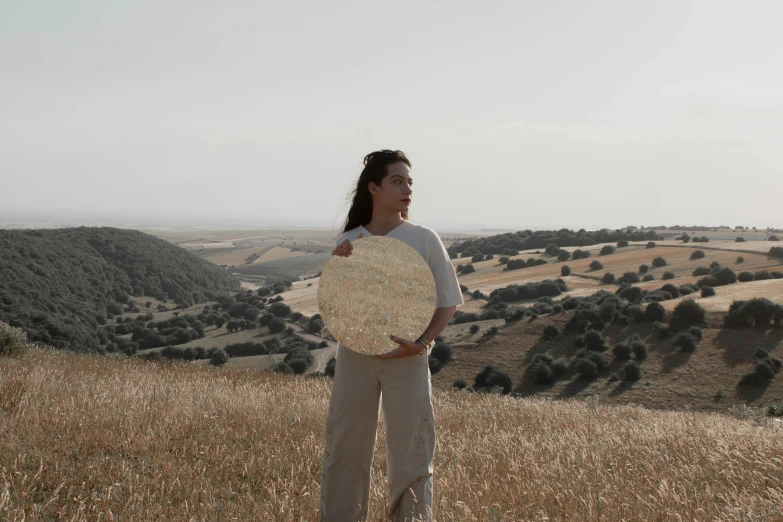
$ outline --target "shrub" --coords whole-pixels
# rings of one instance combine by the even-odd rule
[[[557,327],[553,325],[547,325],[543,330],[543,337],[548,340],[552,340],[556,338],[560,333]]]
[[[502,390],[503,395],[509,394],[512,389],[512,381],[507,372],[504,370],[493,365],[488,365],[480,372],[475,376],[474,383],[474,387],[487,386],[499,386]]]
[[[564,375],[567,369],[567,362],[564,358],[560,357],[552,362],[550,367],[554,378]]]
[[[701,259],[705,257],[705,253],[701,250],[694,250],[690,256],[690,259],[693,260],[697,259]]]
[[[639,267],[639,273],[644,274],[648,272],[649,268],[650,267],[646,264],[641,264]]]
[[[274,365],[271,369],[274,373],[294,374],[294,370],[284,361],[280,361],[280,362]]]
[[[721,286],[736,283],[737,279],[736,273],[732,269],[725,267],[720,269],[708,276],[701,279],[696,283],[699,287],[705,286]]]
[[[548,384],[552,382],[554,376],[551,367],[551,358],[548,364],[545,360],[539,359],[532,362],[530,366],[530,370],[531,376],[534,382],[541,385]]]
[[[654,248],[656,247],[656,243],[651,241],[647,243],[645,248],[647,249]]]
[[[738,281],[743,282],[748,282],[753,281],[754,277],[752,273],[747,271],[744,271],[737,274],[737,277]]]
[[[473,324],[475,325],[471,325],[469,330],[471,334],[474,334],[479,331],[480,328],[479,325]]]
[[[693,326],[688,329],[688,333],[700,341],[703,339],[703,333],[701,329],[701,328]]]
[[[648,346],[638,335],[634,335],[630,340],[629,347],[635,359],[639,361],[643,360],[647,357],[648,351]]]
[[[571,253],[567,251],[563,250],[558,254],[558,261],[559,261],[563,262],[569,260],[571,257]]]
[[[673,279],[676,277],[674,273],[670,271],[667,271],[663,273],[662,278],[664,280],[668,280]]]
[[[603,269],[603,265],[600,261],[596,260],[594,260],[589,264],[589,268],[592,270],[599,270]]]
[[[595,362],[589,359],[583,358],[578,358],[575,362],[574,367],[577,372],[582,380],[591,380],[597,377],[599,373],[599,369]]]
[[[654,258],[652,262],[653,267],[662,267],[667,265],[667,263],[663,257],[659,256],[655,258]]]
[[[742,256],[738,256],[736,260],[736,264],[740,264],[744,262],[744,257]]]
[[[271,333],[276,334],[281,332],[286,329],[287,325],[283,319],[275,318],[269,322],[267,326]]]
[[[779,237],[776,235],[771,235],[770,237],[769,235],[768,241],[780,241]]]
[[[591,256],[591,252],[589,251],[584,251],[580,249],[576,249],[572,254],[573,259],[575,260],[592,257]]]
[[[568,276],[571,274],[571,270],[569,266],[565,265],[564,264],[561,268],[561,276]]]
[[[223,348],[218,348],[213,350],[210,359],[210,364],[214,366],[222,366],[229,362],[229,356]]]
[[[691,238],[690,237],[687,233],[683,233],[681,237],[679,238],[685,243],[686,243],[690,242]]]
[[[768,253],[769,256],[783,258],[783,247],[771,247]]]
[[[610,284],[615,282],[615,275],[611,273],[607,272],[602,278],[602,282],[606,284]]]
[[[634,361],[629,361],[624,364],[622,369],[625,381],[638,381],[641,377],[641,370],[638,364]]]
[[[627,344],[623,343],[616,343],[613,349],[614,358],[619,361],[629,360],[632,353],[630,348]]]
[[[643,280],[644,282],[656,280],[653,274],[648,274],[644,276]]]
[[[479,253],[472,256],[471,261],[472,263],[484,261],[484,255],[480,253]]]
[[[672,317],[680,317],[690,324],[694,324],[703,322],[705,315],[705,309],[698,304],[697,302],[690,298],[686,298],[679,302],[672,313]]]
[[[770,321],[774,319],[774,325],[779,327],[783,314],[783,306],[774,303],[766,298],[753,298],[749,300],[737,300],[733,301],[726,316],[724,318],[724,325],[731,327],[747,327],[753,325],[760,328],[769,326]]]
[[[467,382],[463,379],[458,379],[453,382],[452,387],[458,390],[461,390],[466,388],[467,386]]]
[[[605,245],[600,251],[599,255],[601,256],[614,254],[616,250],[614,246],[610,245]]]
[[[476,271],[472,264],[468,264],[464,266],[461,272],[461,274],[468,274]]]
[[[621,240],[616,243],[617,247],[622,248],[627,247],[629,244],[627,240]]]
[[[714,296],[716,295],[716,292],[713,287],[709,286],[703,286],[701,289],[701,297],[704,298]]]
[[[27,338],[26,334],[22,329],[0,322],[0,356],[20,356],[25,354],[27,346]]]
[[[760,270],[762,271],[758,271],[753,274],[753,280],[756,281],[764,280],[768,280],[773,278],[772,274],[769,271],[765,270]]]
[[[735,242],[746,242],[746,240],[741,236],[740,236],[735,239]]]
[[[682,352],[693,352],[695,349],[698,341],[695,337],[690,334],[686,332],[679,332],[673,338],[672,342],[675,346],[679,347]]]
[[[672,298],[676,298],[680,297],[680,293],[679,288],[670,283],[664,285],[661,289],[661,291],[665,292],[671,295]]]
[[[666,312],[664,307],[660,303],[656,302],[653,302],[648,304],[645,310],[645,319],[648,321],[661,321],[665,318]]]
[[[585,332],[584,337],[585,344],[587,349],[591,351],[602,351],[605,346],[605,340],[602,334],[598,331],[594,329],[590,329]]]
[[[653,331],[658,337],[663,338],[669,336],[670,332],[668,327],[662,323],[658,321],[653,321]]]
[[[622,282],[631,284],[635,283],[639,283],[641,280],[638,274],[633,272],[625,272],[621,278],[620,277],[620,282]]]
[[[712,272],[710,268],[706,267],[697,267],[692,273],[693,276],[701,276],[710,275]]]

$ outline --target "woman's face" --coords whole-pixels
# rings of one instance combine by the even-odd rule
[[[373,198],[374,204],[378,204],[386,207],[393,211],[400,212],[407,212],[412,202],[412,187],[413,181],[410,175],[410,167],[403,162],[397,162],[387,166],[387,174],[383,179],[380,187],[371,182],[369,185]]]

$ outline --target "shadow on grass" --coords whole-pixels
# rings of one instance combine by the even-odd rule
[[[638,381],[628,381],[620,380],[615,387],[610,393],[610,396],[617,396],[621,394],[634,386]]]
[[[783,342],[783,329],[775,328],[762,329],[758,328],[721,328],[714,342],[715,347],[722,350],[724,363],[730,366],[743,365],[753,362],[755,349],[759,346],[771,353]]]
[[[736,391],[737,398],[747,402],[751,402],[762,397],[771,383],[771,379],[756,385],[743,385],[737,384]]]

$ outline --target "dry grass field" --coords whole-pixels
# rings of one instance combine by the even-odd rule
[[[149,363],[138,360],[70,354],[33,349],[22,359],[0,358],[0,518],[9,521],[67,520],[71,521],[126,520],[215,521],[219,520],[316,521],[325,423],[332,380],[178,363]],[[434,400],[437,435],[434,496],[435,520],[440,522],[493,521],[782,521],[783,497],[783,430],[750,410],[736,410],[733,415],[699,412],[671,412],[626,406],[608,406],[599,401],[553,401],[434,389]],[[372,470],[370,521],[383,521],[386,496],[385,433],[381,415]]]

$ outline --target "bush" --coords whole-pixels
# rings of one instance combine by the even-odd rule
[[[655,258],[654,258],[652,262],[653,267],[662,267],[667,265],[667,263],[663,257],[659,256]]]
[[[616,250],[614,246],[610,245],[605,245],[600,251],[599,255],[601,256],[614,254]]]
[[[735,239],[735,242],[746,242],[746,240],[741,236],[740,236]]]
[[[547,325],[543,330],[543,337],[548,340],[552,340],[556,338],[560,333],[557,327],[552,325]]]
[[[563,262],[569,260],[571,257],[571,253],[567,251],[563,250],[558,254],[557,260]]]
[[[656,280],[653,274],[648,274],[644,276],[643,280],[644,282]]]
[[[661,289],[661,291],[668,293],[672,298],[676,298],[680,297],[680,293],[679,288],[670,283],[664,285]]]
[[[660,303],[656,302],[653,302],[648,304],[645,310],[645,319],[652,322],[655,321],[661,321],[665,318],[666,312],[664,307]]]
[[[475,269],[472,264],[466,264],[461,271],[461,274],[466,274],[470,273],[475,272]]]
[[[650,267],[646,264],[641,264],[639,267],[639,273],[644,274],[648,272],[649,268]]]
[[[690,298],[686,298],[679,302],[672,313],[672,317],[680,317],[685,320],[689,324],[695,324],[704,322],[705,313],[705,309],[698,304],[697,302]]]
[[[229,362],[229,356],[223,348],[218,348],[213,350],[210,359],[210,364],[214,366],[222,366]]]
[[[738,256],[736,260],[736,264],[740,264],[744,262],[744,257],[742,256]]]
[[[656,243],[651,241],[647,243],[645,248],[647,249],[654,248],[656,247]]]
[[[769,256],[783,258],[783,247],[771,247],[768,253]]]
[[[643,360],[647,357],[648,353],[648,346],[638,335],[634,335],[630,340],[629,347],[635,359],[639,361]]]
[[[615,282],[615,275],[611,273],[607,272],[608,273],[605,273],[601,280],[603,283],[607,284],[611,284]]]
[[[673,338],[672,342],[675,346],[679,347],[682,352],[693,352],[698,344],[698,339],[686,332],[679,332]]]
[[[564,264],[561,268],[561,276],[568,276],[571,274],[571,270],[569,266],[565,265]]]
[[[662,278],[664,280],[668,280],[673,279],[676,277],[674,273],[670,271],[667,271],[663,273]]]
[[[27,344],[27,338],[26,334],[22,329],[14,327],[0,321],[0,356],[22,356],[26,352]]]
[[[463,379],[458,379],[453,382],[452,387],[457,390],[461,390],[466,388],[467,386],[467,382]]]
[[[624,364],[623,369],[622,369],[625,381],[638,381],[641,377],[641,370],[638,364],[634,361],[629,361]]]
[[[653,321],[653,331],[657,336],[661,338],[665,338],[669,336],[670,332],[669,328],[664,324],[658,321]]]
[[[710,268],[706,267],[697,267],[692,273],[693,276],[702,276],[709,275],[713,272]]]
[[[629,360],[632,353],[630,348],[627,344],[623,343],[616,343],[613,349],[614,358],[619,361]]]
[[[574,367],[576,371],[579,375],[581,380],[591,380],[597,377],[599,373],[599,369],[595,362],[589,359],[585,358],[578,358],[575,362]]]
[[[504,370],[493,365],[488,365],[480,372],[476,376],[474,380],[474,387],[487,386],[497,386],[501,387],[503,395],[509,394],[512,389],[512,381],[507,372]]]
[[[632,284],[642,282],[638,274],[633,272],[625,272],[619,281],[623,283],[627,283]]]
[[[769,235],[768,241],[780,241],[780,238],[776,235],[771,235],[770,237]]]
[[[617,247],[622,248],[627,247],[629,244],[627,240],[621,240],[616,243]]]
[[[598,331],[594,329],[590,329],[585,332],[584,337],[585,345],[589,351],[601,351],[605,349],[605,339],[603,335]]]
[[[701,329],[701,328],[693,326],[688,329],[688,333],[700,341],[703,339],[703,333]]]
[[[592,257],[591,256],[591,252],[589,251],[584,251],[580,249],[576,249],[572,254],[573,259],[575,260]]]
[[[690,259],[693,260],[697,259],[701,259],[705,257],[705,253],[701,250],[694,250],[690,256]]]
[[[769,326],[770,321],[774,321],[774,326],[779,326],[783,317],[783,306],[776,304],[766,298],[753,298],[749,300],[737,300],[733,301],[726,316],[724,318],[724,325],[730,327],[747,327],[755,325],[756,327],[763,328]]]
[[[704,298],[714,296],[716,295],[716,292],[713,287],[709,286],[703,286],[701,289],[701,297]]]
[[[281,332],[286,329],[287,325],[286,322],[278,318],[273,318],[267,325],[268,329],[272,334],[276,334]]]
[[[744,271],[737,274],[737,277],[738,281],[743,282],[748,282],[753,281],[754,277],[752,273],[747,271]]]
[[[589,264],[589,268],[592,270],[599,270],[603,269],[603,265],[600,261],[596,260],[594,260]]]
[[[273,366],[271,370],[276,373],[290,374],[294,374],[294,370],[285,362],[281,361]]]
[[[530,367],[531,377],[536,384],[540,384],[542,385],[551,383],[554,376],[551,367],[551,358],[549,363],[542,359],[532,361]]]
[[[736,283],[737,279],[737,275],[731,268],[726,267],[716,271],[712,274],[699,280],[696,284],[700,287],[705,286],[721,286]]]
[[[473,324],[475,325],[471,325],[469,330],[471,334],[474,334],[478,332],[480,328],[479,325]]]

